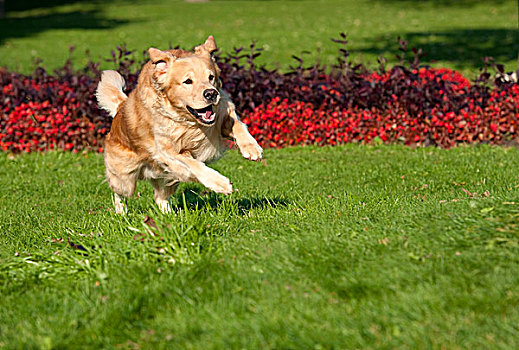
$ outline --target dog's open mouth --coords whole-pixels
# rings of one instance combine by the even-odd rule
[[[209,105],[209,106],[199,109],[194,109],[188,106],[186,106],[187,110],[196,118],[203,124],[208,125],[210,125],[214,123],[216,119],[216,116],[213,110],[213,105]]]

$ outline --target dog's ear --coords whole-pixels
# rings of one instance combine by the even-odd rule
[[[152,61],[154,71],[153,75],[159,82],[165,78],[165,74],[172,63],[175,61],[176,57],[171,54],[171,53],[154,48],[149,48],[148,52],[150,57],[151,63]]]
[[[212,55],[218,48],[215,41],[213,36],[211,34],[207,39],[204,44],[195,47],[195,53],[197,54],[208,53]]]

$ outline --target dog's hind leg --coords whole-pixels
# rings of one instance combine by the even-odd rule
[[[109,152],[105,152],[105,172],[108,184],[114,193],[114,203],[116,214],[127,214],[126,198],[130,197],[134,194],[136,187],[136,183],[140,174],[140,164],[139,160],[134,153],[126,150],[122,150],[114,143],[107,139],[106,146]]]
[[[115,213],[123,215],[127,214],[127,198],[132,196],[135,190],[136,186],[136,181],[135,177],[128,176],[124,181],[112,175],[108,177],[108,181],[110,186],[114,192],[114,201]]]
[[[170,196],[175,192],[178,186],[179,181],[170,181],[163,179],[152,179],[150,181],[154,188],[154,198],[157,205],[160,210],[164,213],[171,213],[171,206],[169,200]]]
[[[107,166],[106,174],[109,186],[114,192],[114,201],[115,213],[123,215],[127,213],[126,199],[130,197],[134,194],[136,186],[137,178],[138,174],[135,173],[125,174],[111,172]]]
[[[127,213],[126,199],[133,195],[136,187],[137,178],[138,174],[134,173],[126,174],[117,174],[113,172],[107,167],[106,174],[107,179],[110,187],[114,192],[114,201],[115,213],[123,215]]]

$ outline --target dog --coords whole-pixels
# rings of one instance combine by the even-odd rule
[[[219,69],[212,54],[218,49],[213,36],[209,36],[205,42],[191,51],[177,49],[164,51],[154,48],[148,50],[150,59],[142,68],[136,87],[128,96],[124,93],[125,81],[118,72],[111,70],[103,71],[96,93],[99,107],[109,112],[113,119],[110,131],[105,140],[104,158],[107,182],[114,193],[115,212],[119,214],[127,214],[127,199],[133,195],[138,180],[149,180],[154,188],[154,199],[161,212],[171,212],[169,198],[176,190],[180,182],[197,182],[217,193],[230,194],[233,190],[230,180],[205,164],[221,157],[228,146],[226,139],[234,140],[242,155],[249,160],[256,161],[261,160],[263,150],[249,132],[246,125],[240,121],[230,97],[222,88]]]

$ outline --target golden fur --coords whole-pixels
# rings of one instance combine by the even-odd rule
[[[145,64],[139,76],[137,87],[127,96],[123,93],[124,79],[116,71],[104,71],[96,93],[100,107],[108,111],[114,118],[110,132],[106,137],[105,150],[105,164],[108,183],[114,192],[116,212],[125,213],[127,209],[123,198],[133,196],[137,180],[146,179],[153,184],[155,201],[161,210],[170,211],[168,199],[180,182],[198,182],[218,193],[230,194],[233,189],[229,179],[204,164],[219,158],[227,148],[224,139],[234,139],[243,156],[252,160],[259,160],[262,156],[262,150],[236,114],[234,105],[226,92],[222,90],[219,78],[219,70],[211,54],[217,47],[211,35],[205,43],[195,48],[194,52],[181,50],[162,51],[154,48],[149,49],[150,61]]]

